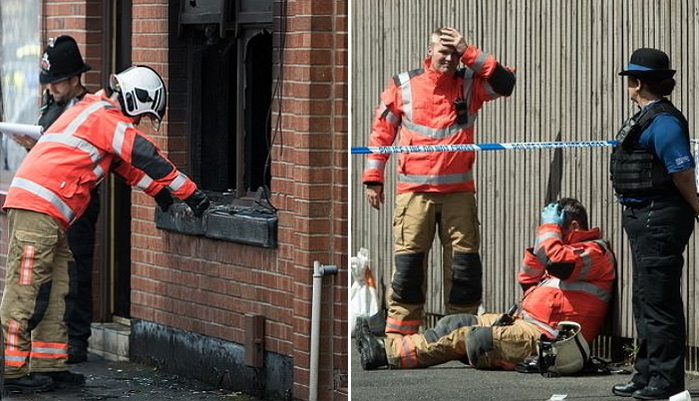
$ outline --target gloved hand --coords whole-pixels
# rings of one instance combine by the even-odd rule
[[[210,206],[210,202],[206,194],[201,191],[197,189],[188,197],[184,201],[190,208],[193,212],[196,217],[201,217],[208,208]]]
[[[167,187],[163,187],[154,197],[154,198],[161,210],[166,213],[169,208],[174,202],[174,200],[170,192]]]
[[[557,203],[551,203],[542,210],[541,216],[541,220],[542,224],[556,224],[563,227],[565,216],[565,211],[561,209]]]

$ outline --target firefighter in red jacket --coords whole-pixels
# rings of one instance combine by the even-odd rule
[[[387,336],[385,341],[371,334],[365,319],[358,320],[356,337],[363,368],[367,370],[385,366],[396,369],[420,368],[455,360],[463,360],[479,368],[511,370],[528,356],[536,354],[536,342],[542,335],[555,339],[558,323],[568,321],[577,322],[581,327],[581,335],[589,344],[595,338],[606,314],[614,286],[615,276],[615,256],[598,228],[588,229],[587,212],[580,202],[571,198],[565,198],[546,207],[542,213],[542,220],[534,246],[526,250],[518,280],[524,290],[520,312],[504,325],[494,325],[502,314],[485,314],[478,316],[467,314],[457,314],[444,317],[434,327],[422,333],[403,336]]]
[[[144,66],[135,66],[111,77],[109,97],[102,93],[85,96],[82,101],[69,108],[53,123],[26,157],[13,178],[3,207],[9,217],[9,244],[5,284],[0,311],[5,342],[4,388],[9,391],[32,392],[83,384],[84,376],[68,371],[66,366],[68,339],[65,320],[65,298],[68,293],[68,262],[72,259],[65,231],[87,208],[92,190],[112,171],[122,175],[129,184],[141,187],[152,197],[160,193],[159,205],[166,208],[172,201],[170,193],[185,201],[196,216],[201,216],[209,205],[208,197],[164,156],[151,139],[133,127],[148,116],[157,126],[164,115],[166,106],[166,90],[162,78],[153,70]],[[164,191],[170,199],[162,198]]]
[[[432,244],[437,226],[444,254],[443,268],[446,314],[478,311],[482,296],[482,268],[479,253],[480,241],[472,166],[475,159],[474,152],[401,153],[398,162],[398,178],[396,203],[393,222],[394,240],[394,273],[389,295],[389,305],[386,332],[402,335],[416,333],[421,323],[425,294],[426,259]],[[399,145],[437,145],[474,143],[474,123],[483,103],[512,93],[515,81],[513,73],[473,45],[467,45],[462,35],[454,28],[440,28],[432,34],[423,68],[396,75],[382,94],[369,141],[371,146],[389,146],[399,136]],[[384,168],[389,154],[372,154],[367,157],[363,178],[369,203],[377,210],[384,201]],[[457,69],[461,62],[467,68]]]

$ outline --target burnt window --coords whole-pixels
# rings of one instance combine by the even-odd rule
[[[272,137],[270,112],[273,93],[273,63],[272,0],[211,0],[183,1],[171,4],[171,12],[178,14],[171,21],[178,33],[170,41],[170,71],[169,134],[171,139],[185,138],[187,165],[186,171],[209,196],[214,206],[205,214],[206,224],[202,224],[204,219],[191,220],[172,210],[166,213],[156,210],[156,227],[167,230],[266,247],[277,247],[277,211],[269,201],[271,180],[270,155]]]
[[[248,29],[237,37],[229,36],[220,38],[217,30],[191,30],[190,50],[192,67],[189,82],[191,86],[191,104],[189,121],[191,136],[191,157],[194,176],[203,189],[213,191],[233,194],[237,199],[255,192],[261,187],[269,188],[271,179],[269,166],[270,134],[270,108],[272,92],[272,33],[265,29]]]

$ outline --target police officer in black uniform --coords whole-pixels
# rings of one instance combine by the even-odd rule
[[[67,231],[68,242],[75,261],[69,264],[70,290],[66,300],[66,320],[69,336],[68,363],[84,362],[87,358],[88,340],[91,334],[92,312],[92,276],[96,225],[100,208],[100,199],[99,186],[91,194],[90,204],[85,212]],[[42,56],[41,64],[40,83],[46,86],[43,104],[40,111],[39,125],[46,129],[69,107],[83,98],[88,92],[81,82],[81,75],[92,68],[84,62],[76,42],[71,36],[63,35],[50,40]]]
[[[640,111],[627,121],[617,135],[618,142],[613,151],[610,167],[611,178],[618,200],[624,207],[622,224],[628,236],[632,253],[633,269],[633,311],[638,337],[639,348],[635,360],[635,374],[630,382],[614,386],[612,390],[615,395],[640,399],[664,399],[684,390],[685,319],[680,289],[683,264],[683,252],[693,231],[695,218],[699,213],[699,204],[695,179],[695,161],[690,150],[688,123],[680,111],[666,98],[675,89],[674,70],[670,69],[668,56],[658,49],[641,48],[633,52],[627,68],[619,74],[627,77],[629,97],[640,107]]]

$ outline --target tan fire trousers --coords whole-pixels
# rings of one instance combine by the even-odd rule
[[[443,263],[442,267],[443,283],[441,283],[446,314],[463,313],[477,314],[480,299],[468,305],[454,305],[449,302],[449,297],[452,287],[453,267],[453,251],[478,254],[480,246],[480,236],[475,195],[473,191],[448,193],[405,193],[397,195],[393,221],[394,254],[424,254],[424,259],[410,268],[421,268],[423,279],[421,288],[416,285],[410,286],[423,293],[417,298],[425,299],[428,279],[427,256],[432,246],[437,230],[442,246]],[[417,332],[422,319],[424,302],[403,302],[395,300],[392,286],[388,291],[388,313],[386,333],[412,334]],[[394,263],[393,270],[393,282],[396,282],[396,267]]]
[[[66,370],[68,334],[64,320],[65,310],[65,298],[69,290],[68,262],[72,259],[65,232],[54,219],[45,214],[11,208],[8,212],[9,222],[9,245],[5,286],[0,307],[0,315],[5,343],[5,378],[18,378],[30,372],[46,372]]]
[[[445,363],[449,361],[466,359],[469,335],[474,326],[463,326],[440,338],[435,342],[429,343],[423,334],[415,334],[404,336],[393,334],[387,334],[385,341],[385,346],[389,367],[393,369],[402,369],[421,368]],[[516,319],[512,325],[492,327],[492,349],[479,357],[477,361],[470,361],[470,364],[482,369],[499,369],[512,370],[517,363],[522,361],[528,356],[536,354],[536,341],[541,337],[541,332],[536,326],[521,319]],[[485,314],[477,317],[477,326],[491,326],[502,314]]]

